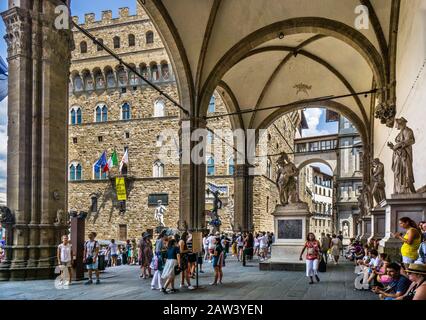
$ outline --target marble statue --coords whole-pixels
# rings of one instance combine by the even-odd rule
[[[167,210],[165,206],[163,205],[161,200],[158,200],[157,204],[158,204],[156,208],[155,207],[154,217],[157,222],[160,223],[160,226],[164,226],[165,228],[164,219],[164,214]]]
[[[230,221],[230,225],[233,231],[234,229],[234,195],[231,195],[231,196],[227,205],[226,208],[228,212]]]
[[[343,235],[345,238],[349,238],[349,226],[347,222],[344,222],[343,225]]]
[[[69,214],[63,210],[62,209],[58,209],[56,213],[56,217],[55,224],[60,225],[68,225],[69,223]]]
[[[385,189],[384,172],[384,166],[380,159],[376,158],[372,161],[371,176],[372,184],[372,188],[371,192],[378,206],[382,201],[386,199]]]
[[[396,127],[400,132],[395,139],[395,144],[388,142],[388,147],[393,150],[392,170],[394,173],[394,194],[409,194],[416,193],[414,185],[415,181],[413,171],[413,154],[412,147],[415,143],[414,133],[411,129],[407,127],[407,121],[404,117],[395,119]]]
[[[279,159],[277,160],[278,170],[277,175],[276,184],[278,188],[280,197],[280,201],[282,205],[286,205],[290,203],[296,203],[300,202],[299,199],[297,184],[297,178],[299,174],[299,171],[295,165],[289,159],[287,153],[283,152]]]
[[[361,193],[363,208],[364,214],[367,215],[371,212],[370,211],[373,207],[371,191],[370,185],[368,183],[364,182],[363,188]]]

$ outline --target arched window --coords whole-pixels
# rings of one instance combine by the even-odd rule
[[[78,163],[72,163],[69,167],[69,180],[72,181],[77,181],[82,179],[82,166]]]
[[[114,49],[115,48],[120,48],[120,37],[116,36],[113,38]]]
[[[154,117],[164,117],[165,115],[165,106],[163,101],[161,100],[159,100],[155,102],[154,109]]]
[[[89,71],[86,70],[83,75],[84,84],[85,88],[86,91],[90,91],[94,89],[94,84],[92,76]]]
[[[82,54],[87,53],[87,43],[86,41],[82,41],[80,44],[80,51]]]
[[[128,81],[128,75],[124,68],[120,67],[117,71],[119,85],[122,87],[126,86]]]
[[[82,122],[82,115],[81,108],[77,106],[76,107],[72,107],[70,111],[70,124],[74,125],[77,124],[81,124]]]
[[[107,71],[106,75],[107,83],[107,87],[110,88],[114,88],[116,85],[116,81],[115,76],[112,70],[111,69]]]
[[[154,64],[151,64],[151,76],[153,81],[158,81],[159,79],[159,72],[158,65],[156,63],[152,63]]]
[[[216,97],[212,96],[209,103],[208,112],[210,113],[214,113],[215,111],[215,98]]]
[[[107,174],[106,172],[102,172],[102,168],[100,167],[96,167],[94,163],[93,167],[94,179],[97,180],[107,179]]]
[[[129,47],[135,46],[135,36],[133,34],[129,34],[128,39]]]
[[[130,85],[133,86],[137,86],[138,84],[138,79],[139,79],[137,75],[136,77],[136,74],[130,71],[129,73],[129,77]]]
[[[235,171],[234,158],[232,157],[230,157],[228,163],[228,174],[230,175],[234,175]]]
[[[273,178],[272,177],[272,175],[271,160],[269,159],[267,159],[266,174],[269,179]]]
[[[108,109],[106,105],[99,105],[96,107],[95,114],[96,118],[95,121],[98,122],[106,122],[108,119]]]
[[[162,63],[161,66],[161,71],[162,79],[165,80],[169,80],[170,77],[169,66],[167,63]]]
[[[154,163],[153,168],[153,177],[163,177],[164,175],[164,164],[159,160],[158,160]]]
[[[140,65],[140,71],[142,75],[144,78],[148,78],[149,76],[147,65],[143,63],[143,64]]]
[[[122,116],[122,120],[129,120],[131,116],[130,111],[130,105],[128,103],[124,103],[122,106],[121,110],[122,112],[121,111]]]
[[[76,75],[74,78],[74,88],[75,92],[78,92],[83,91],[84,87],[83,86],[83,81],[80,75]]]
[[[213,176],[215,173],[215,162],[213,157],[209,157],[207,161],[207,175],[209,176]]]
[[[148,31],[146,34],[146,44],[150,44],[154,43],[154,33],[152,31]]]

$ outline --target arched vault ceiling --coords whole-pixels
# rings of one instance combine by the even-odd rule
[[[355,20],[357,16],[354,8],[360,4],[359,0],[346,0],[342,1],[330,0],[322,0],[318,1],[306,0],[289,1],[277,0],[238,0],[236,1],[222,0],[217,17],[214,25],[209,43],[208,52],[204,66],[203,79],[204,81],[208,74],[223,55],[240,40],[258,29],[276,22],[297,17],[318,17],[325,18],[341,22],[349,26],[354,27]],[[372,27],[366,30],[359,30],[376,48],[380,52],[380,48],[376,36]]]
[[[341,95],[350,93],[348,87],[332,72],[325,66],[303,55],[299,54],[296,58],[290,59],[280,70],[273,81],[269,83],[261,102],[258,106],[259,108],[282,105],[304,99],[308,99],[328,95]],[[271,69],[267,67],[261,67],[262,65],[267,66],[268,61],[270,65],[277,66],[288,52],[263,52],[250,57],[242,61],[229,71],[226,75],[224,79],[227,84],[236,96],[241,110],[246,110],[254,108],[258,100],[262,87],[258,84],[264,84],[271,74]],[[265,118],[278,109],[271,109],[273,110],[257,111],[252,121],[252,113],[244,114],[243,118],[245,127],[249,127],[256,128]],[[350,97],[336,100],[350,108],[358,117],[362,119],[363,115],[362,111],[354,98]],[[312,88],[307,88],[306,91],[297,92],[299,83]],[[368,105],[369,99],[362,96],[361,101],[364,105]],[[259,61],[258,68],[253,70],[254,61]]]
[[[236,65],[227,73],[223,79],[231,88],[239,103],[240,107],[247,109],[254,108],[257,100],[273,71],[284,58],[287,52],[271,51],[249,57]]]
[[[300,81],[313,86],[310,97],[351,93],[370,89],[373,77],[381,86],[386,84],[386,65],[390,16],[392,0],[203,0],[141,0],[160,33],[166,34],[165,39],[173,38],[178,49],[171,48],[177,59],[181,59],[184,68],[177,68],[177,75],[186,80],[194,90],[196,98],[194,108],[198,114],[203,115],[209,100],[209,96],[220,80],[226,82],[242,109],[259,107],[290,102],[295,99],[293,86]],[[360,97],[343,99],[338,102],[347,104],[366,125],[370,121],[369,98]],[[288,52],[264,52],[260,56],[246,57],[249,50],[276,47],[296,47],[304,45],[299,48],[300,54],[295,58],[288,58]],[[356,29],[355,22],[358,16],[355,8],[361,4],[370,7],[370,27],[366,29]],[[243,114],[244,124],[253,127],[265,116],[265,112],[257,112],[253,118],[251,114]],[[286,56],[289,63],[285,63],[282,71],[276,68]],[[279,32],[284,31],[284,39],[278,39]],[[192,80],[187,76],[190,69]],[[270,89],[265,91],[265,83]]]
[[[353,48],[342,41],[331,37],[325,37],[309,44],[304,49],[327,62],[331,65],[343,75],[357,92],[364,91],[371,89],[373,77],[372,71],[368,64]]]

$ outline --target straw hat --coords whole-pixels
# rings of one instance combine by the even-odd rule
[[[417,274],[424,275],[426,276],[426,265],[424,264],[410,264],[408,268],[406,270],[407,273],[413,273]]]
[[[403,117],[395,119],[396,122],[399,123],[407,123],[408,121]]]

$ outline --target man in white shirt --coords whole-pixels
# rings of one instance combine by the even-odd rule
[[[260,260],[262,261],[266,259],[267,259],[268,249],[268,237],[267,237],[265,232],[263,232],[260,237],[259,240],[260,247],[261,259]]]
[[[72,249],[72,245],[69,243],[69,239],[67,235],[62,236],[62,243],[58,246],[57,253],[58,265],[60,266],[61,270],[61,282],[67,285],[71,284],[72,274],[72,260],[76,259],[73,255]],[[68,282],[67,284],[64,280],[65,276],[65,272],[68,272]]]
[[[92,276],[93,271],[95,271],[97,280],[96,279],[96,284],[100,284],[100,274],[98,266],[98,257],[100,248],[99,243],[95,239],[97,234],[94,232],[89,233],[89,240],[85,242],[84,249],[84,262],[88,271],[89,280],[84,284],[88,285],[93,283]]]
[[[111,243],[108,246],[107,253],[106,251],[106,255],[107,257],[110,253],[111,255],[111,266],[113,267],[117,266],[118,248],[117,244],[115,243],[115,239],[111,239]]]

